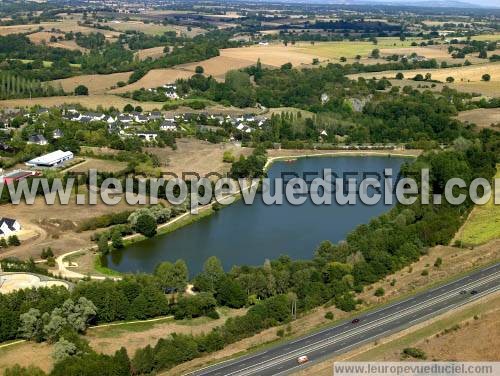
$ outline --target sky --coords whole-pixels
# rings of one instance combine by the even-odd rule
[[[495,7],[500,8],[500,0],[456,0],[458,1],[475,5],[486,7],[490,6],[491,7]],[[423,1],[428,1],[426,0],[377,0],[375,1],[384,2],[388,2],[406,4],[418,4],[418,2]],[[439,2],[441,2],[445,3],[449,1],[443,0]]]

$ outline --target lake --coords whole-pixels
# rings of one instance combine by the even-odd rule
[[[310,200],[299,206],[288,204],[267,206],[262,200],[262,196],[258,193],[253,205],[246,205],[242,199],[203,219],[170,233],[136,243],[120,251],[108,255],[104,262],[109,268],[123,272],[152,272],[159,262],[183,259],[187,263],[191,276],[200,272],[206,259],[211,256],[218,256],[227,271],[234,265],[261,265],[267,259],[273,259],[285,254],[294,259],[309,259],[322,240],[329,240],[335,243],[345,238],[347,234],[357,226],[389,210],[390,206],[384,204],[382,199],[377,205],[369,206],[358,201],[355,205],[316,205]],[[320,173],[328,167],[338,176],[345,173],[354,173],[358,176],[348,176],[361,180],[363,173],[374,173],[383,174],[385,168],[392,168],[394,177],[398,175],[401,166],[409,158],[399,157],[369,156],[340,156],[328,157],[301,158],[291,162],[280,161],[273,164],[267,173],[270,178],[293,174],[297,174],[302,177],[304,173]],[[308,181],[317,176],[309,175]]]

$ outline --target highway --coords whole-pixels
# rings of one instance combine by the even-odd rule
[[[402,330],[425,320],[473,301],[493,292],[500,290],[500,262],[492,266],[482,269],[464,277],[441,286],[431,289],[409,298],[354,317],[360,321],[352,324],[352,318],[337,325],[298,339],[278,345],[267,350],[217,364],[197,371],[191,374],[198,376],[215,376],[286,375],[326,358],[339,354],[366,343]],[[297,358],[306,354],[310,361],[304,365],[297,364]]]

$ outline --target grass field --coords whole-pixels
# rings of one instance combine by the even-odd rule
[[[50,41],[50,38],[53,36],[57,38],[64,35],[60,33],[56,33],[44,31],[33,33],[28,35],[28,37],[32,43],[37,44],[45,44],[50,47],[58,48],[62,48],[74,50],[78,50],[84,52],[88,51],[85,48],[78,46],[74,40],[64,40],[53,42]]]
[[[461,229],[457,237],[461,241],[466,244],[476,245],[485,243],[492,239],[500,238],[500,205],[494,203],[493,194],[491,199],[487,204],[480,206],[476,206],[471,213],[470,216]],[[498,171],[495,177],[500,179],[500,165],[497,165]],[[497,193],[500,192],[500,187],[496,187]]]
[[[496,33],[498,34],[491,34],[477,35],[470,38],[474,40],[485,41],[500,41],[500,33]]]
[[[96,94],[98,95],[80,96],[62,96],[48,97],[32,98],[31,100],[28,98],[22,99],[0,100],[0,108],[24,107],[29,108],[35,105],[50,107],[59,106],[65,104],[70,105],[75,104],[79,104],[90,109],[96,109],[100,106],[107,108],[112,106],[122,110],[125,105],[130,103],[134,106],[141,106],[146,111],[150,111],[155,109],[159,109],[162,107],[162,103],[154,102],[140,102],[114,95],[102,94]]]
[[[496,82],[500,82],[500,63],[486,63],[486,64],[466,66],[453,68],[431,69],[422,69],[403,71],[388,71],[373,73],[366,73],[350,75],[351,78],[363,77],[368,79],[373,77],[378,78],[386,77],[389,78],[394,78],[397,73],[399,72],[403,73],[406,78],[413,78],[415,75],[420,74],[424,75],[427,73],[431,73],[432,79],[444,82],[449,75],[455,79],[455,85],[463,83],[476,82],[481,82],[481,78],[483,74],[488,73],[491,77],[491,81],[486,84],[491,85]]]
[[[215,78],[220,80],[224,80],[225,75],[228,71],[236,69],[241,69],[247,67],[256,63],[256,61],[225,56],[224,50],[222,50],[222,55],[199,62],[185,64],[177,66],[176,65],[176,69],[180,69],[190,71],[192,75],[195,73],[195,69],[198,65],[203,67],[205,75],[211,75]]]
[[[489,128],[493,124],[500,124],[500,108],[494,108],[488,109],[482,108],[466,111],[460,112],[457,118],[464,122],[468,122],[476,124],[479,128]],[[499,128],[494,128],[492,129],[500,130]]]
[[[57,85],[61,84],[65,92],[70,93],[74,92],[74,89],[79,85],[85,85],[89,90],[89,94],[103,94],[113,86],[115,86],[120,81],[127,82],[131,72],[124,72],[120,73],[117,73],[105,75],[84,75],[51,81],[52,85]]]
[[[155,69],[150,71],[143,77],[138,81],[129,85],[109,91],[113,94],[129,92],[143,88],[153,88],[161,86],[165,84],[174,83],[178,79],[191,77],[194,72],[177,69],[166,68],[164,69]]]
[[[139,20],[117,20],[104,23],[105,26],[108,26],[115,30],[120,32],[133,31],[137,31],[142,32],[146,34],[153,35],[161,35],[168,31],[175,31],[178,35],[183,34],[192,37],[201,34],[206,31],[197,27],[192,27],[189,31],[186,26],[172,25],[168,25],[149,23],[145,23]]]
[[[143,60],[149,57],[153,58],[154,59],[161,57],[164,55],[164,51],[163,53],[164,47],[162,46],[158,47],[154,47],[137,51],[135,54],[140,60]]]
[[[371,42],[351,41],[333,42],[328,42],[316,43],[312,45],[309,43],[299,43],[292,47],[300,52],[301,52],[326,58],[338,58],[343,56],[347,58],[352,58],[357,55],[368,56],[374,48],[382,50],[406,48],[411,47],[411,42],[420,40],[417,38],[409,38],[401,42],[399,38],[390,37],[382,38],[377,38],[379,44],[375,45]],[[390,53],[387,50],[386,53]]]
[[[95,169],[100,172],[106,172],[115,173],[121,171],[127,167],[127,163],[119,161],[112,160],[108,160],[89,158],[85,158],[84,162],[79,164],[72,168],[68,169],[74,172],[88,172],[89,169]]]
[[[16,25],[10,26],[0,26],[0,35],[5,35],[17,33],[25,33],[37,30],[41,28],[46,31],[59,31],[64,33],[72,31],[73,33],[80,32],[85,34],[97,32],[103,34],[107,38],[115,38],[119,36],[121,32],[93,28],[84,26],[80,26],[76,20],[66,19],[62,21],[44,22],[37,24]]]

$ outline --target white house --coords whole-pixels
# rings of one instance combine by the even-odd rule
[[[18,221],[14,219],[3,217],[4,218],[0,218],[0,237],[5,237],[9,236],[18,231],[22,228],[21,227]]]

